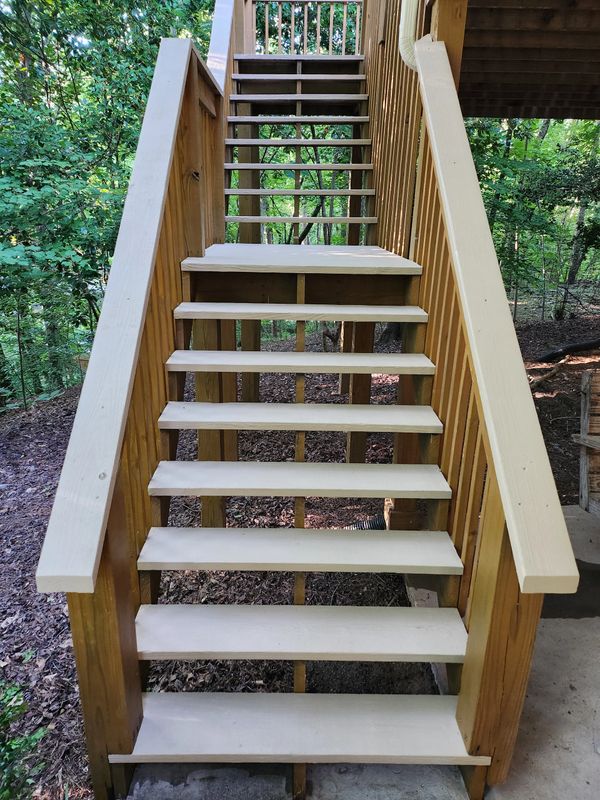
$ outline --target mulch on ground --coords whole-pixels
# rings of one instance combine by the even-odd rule
[[[9,412],[0,417],[0,545],[3,556],[0,574],[0,679],[23,686],[30,706],[23,729],[47,728],[35,760],[46,765],[38,780],[37,797],[52,799],[64,798],[90,798],[74,663],[64,595],[37,595],[34,574],[77,403],[78,391],[70,388],[62,396],[25,411]],[[571,434],[578,431],[581,371],[600,366],[599,353],[571,357],[552,378],[537,388],[534,395],[562,503],[577,503],[579,449],[571,442]],[[291,689],[291,665],[277,662],[203,662],[195,665],[166,663],[152,666],[151,679],[154,688],[183,690],[274,691]],[[161,601],[223,603],[288,603],[291,596],[292,580],[290,574],[214,573],[208,575],[167,573],[163,576]],[[309,685],[314,691],[433,691],[430,672],[418,665],[333,664],[311,666]],[[312,603],[404,605],[407,601],[401,582],[393,576],[326,575],[308,577],[307,601]],[[530,375],[538,377],[552,366],[535,360],[548,346],[597,335],[598,317],[582,317],[575,320],[529,324],[518,331],[525,363]],[[229,526],[292,526],[294,505],[286,498],[231,498],[227,512]],[[342,499],[309,499],[307,503],[307,527],[348,526],[382,511],[380,500],[350,501]],[[240,446],[241,459],[292,460],[294,436],[286,433],[243,434]],[[319,433],[307,436],[307,456],[314,461],[344,460],[344,435]],[[345,402],[338,394],[336,377],[314,376],[307,381],[307,400],[314,402]],[[264,376],[261,389],[265,401],[293,400],[293,381],[289,376]],[[182,500],[173,504],[172,524],[197,524],[199,510],[197,501]],[[369,438],[368,461],[388,461],[391,453],[391,436],[377,435]],[[395,379],[381,377],[374,380],[373,402],[393,402]],[[193,457],[194,439],[182,437],[180,458]],[[320,336],[309,339],[316,350],[321,348]],[[283,350],[294,347],[292,341],[278,344]]]

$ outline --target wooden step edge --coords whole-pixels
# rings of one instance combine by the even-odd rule
[[[174,319],[217,319],[240,320],[244,319],[265,320],[351,322],[373,322],[426,323],[429,315],[421,308],[417,306],[338,305],[330,304],[243,303],[212,302],[183,302],[174,309]]]
[[[273,224],[336,224],[340,225],[359,224],[376,224],[379,218],[375,217],[341,217],[339,216],[327,217],[301,216],[295,217],[291,216],[241,215],[226,215],[225,222],[231,224],[250,223]]]
[[[341,138],[319,139],[291,138],[292,139],[241,138],[229,138],[225,139],[225,146],[278,147],[293,147],[297,146],[306,147],[344,147],[367,146],[371,145],[371,139],[362,138],[356,139],[345,139]]]
[[[463,575],[463,565],[447,532],[439,531],[351,531],[340,529],[306,529],[154,527],[149,532],[138,559],[138,570],[254,571],[349,572],[442,575]]]
[[[467,753],[456,719],[457,697],[429,695],[375,695],[279,693],[185,693],[144,693],[142,722],[132,754],[109,754],[108,761],[114,764],[158,763],[294,763],[367,763],[489,765],[492,759],[482,755],[474,756]]]
[[[321,54],[257,54],[239,53],[232,56],[235,61],[256,61],[260,63],[283,61],[305,61],[310,62],[314,61],[323,62],[343,63],[360,62],[364,61],[364,55],[358,54],[337,55]]]
[[[141,605],[136,616],[136,639],[139,660],[242,660],[270,660],[463,663],[465,656],[468,634],[456,608],[428,608],[357,606],[188,604]]]
[[[228,115],[227,122],[234,124],[274,124],[278,125],[311,124],[318,124],[348,126],[356,124],[368,124],[370,116],[342,115],[279,115],[266,114],[264,115]]]
[[[307,164],[301,163],[249,163],[226,162],[223,167],[228,171],[245,170],[267,171],[272,170],[287,170],[294,171],[298,170],[329,171],[343,172],[348,171],[371,171],[374,166],[370,163],[349,163],[343,164],[337,163],[333,164],[329,163],[311,163]]]
[[[246,496],[251,497],[339,497],[384,498],[391,497],[428,500],[450,500],[452,491],[437,465],[360,464],[301,462],[232,462],[210,461],[160,461],[148,485],[149,496],[158,497]]]
[[[264,73],[236,72],[231,75],[232,80],[240,82],[248,81],[253,82],[285,82],[289,81],[298,82],[312,82],[316,81],[325,82],[363,82],[367,79],[365,73],[295,73]]]
[[[338,196],[342,197],[353,196],[375,196],[375,189],[370,188],[350,189],[249,189],[236,187],[236,188],[225,189],[225,196],[299,196],[303,197],[326,196]]]
[[[329,104],[335,104],[346,103],[353,104],[368,101],[369,95],[364,93],[337,93],[333,94],[327,93],[293,93],[279,94],[264,92],[266,93],[255,93],[231,94],[229,98],[230,102],[237,103],[262,103],[266,102],[275,104],[280,103],[305,102],[323,102]]]
[[[280,430],[311,431],[416,433],[434,435],[442,435],[443,424],[430,406],[394,406],[350,404],[346,405],[312,403],[308,404],[286,403],[215,403],[180,401],[169,401],[158,420],[160,430]]]
[[[173,353],[166,362],[167,370],[178,372],[272,372],[317,374],[336,373],[358,374],[417,375],[432,375],[436,372],[433,364],[424,354],[321,353],[310,352],[246,351],[220,351],[178,350]]]

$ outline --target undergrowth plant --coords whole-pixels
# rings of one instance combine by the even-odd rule
[[[14,733],[14,723],[23,716],[27,708],[22,689],[17,686],[0,683],[0,800],[25,800],[30,797],[35,776],[42,768],[41,764],[31,766],[29,762],[35,751],[37,744],[46,731],[41,728],[31,733],[19,734]]]

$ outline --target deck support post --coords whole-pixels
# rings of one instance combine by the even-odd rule
[[[467,621],[469,635],[457,707],[457,721],[469,753],[476,755],[490,755],[493,761],[487,770],[486,781],[489,786],[506,780],[516,739],[529,674],[536,631],[541,611],[543,594],[521,594],[515,568],[495,472],[489,464],[480,521],[479,554],[471,591],[471,601]]]
[[[130,774],[113,772],[108,762],[109,753],[131,753],[142,718],[142,698],[140,673],[135,634],[135,616],[139,600],[132,591],[131,570],[135,563],[134,542],[127,524],[123,488],[118,476],[94,594],[70,593],[67,597],[89,759],[89,766],[95,800],[112,800],[122,793]]]

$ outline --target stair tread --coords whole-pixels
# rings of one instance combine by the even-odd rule
[[[143,718],[133,751],[130,755],[109,755],[110,763],[201,762],[342,763],[346,762],[373,763],[490,764],[490,757],[468,755],[456,721],[456,698],[452,696],[418,695],[378,695],[258,693],[152,693],[143,695]]]
[[[275,430],[329,431],[414,432],[436,434],[442,434],[442,423],[431,407],[410,405],[390,405],[271,403],[234,402],[226,403],[170,401],[166,406],[158,421],[160,429]]]
[[[259,62],[292,61],[302,61],[337,62],[341,63],[348,62],[362,62],[364,59],[364,55],[356,55],[352,54],[342,55],[316,54],[257,54],[239,53],[233,55],[234,61],[255,61]]]
[[[269,102],[274,103],[309,102],[326,102],[327,104],[336,103],[356,103],[368,100],[368,94],[351,92],[343,93],[275,93],[266,92],[262,93],[240,93],[230,94],[230,102],[251,103]]]
[[[240,163],[236,162],[228,162],[223,165],[226,170],[309,170],[332,171],[345,171],[349,170],[358,171],[367,171],[373,169],[373,165],[369,163],[301,163],[247,162]]]
[[[138,565],[139,570],[229,570],[370,572],[422,574],[463,574],[463,565],[448,534],[441,531],[356,531],[324,529],[222,528],[198,528],[156,527],[151,529],[140,554]]]
[[[139,659],[245,659],[424,662],[462,663],[466,652],[467,634],[459,612],[454,608],[429,608],[352,606],[280,605],[214,605],[188,604],[141,605],[136,618],[136,636]]]
[[[149,495],[155,496],[278,496],[410,498],[433,499],[451,499],[451,490],[438,466],[425,464],[404,465],[390,464],[358,464],[303,462],[239,462],[205,461],[160,461],[149,484]]]
[[[428,317],[426,312],[417,306],[392,306],[324,304],[262,303],[198,302],[183,302],[174,310],[175,319],[235,319],[337,321],[426,322]]]
[[[383,374],[394,375],[404,374],[433,375],[436,368],[424,354],[390,354],[277,351],[255,351],[177,350],[167,359],[166,366],[169,371],[188,372],[274,372],[297,373]]]
[[[256,189],[250,189],[236,187],[225,189],[225,195],[230,196],[371,196],[375,195],[375,190],[371,188],[367,188],[351,189],[347,188],[339,189],[266,189],[262,188]]]
[[[229,215],[225,217],[225,222],[230,223],[239,223],[250,222],[254,223],[301,224],[373,224],[377,223],[378,218],[366,216],[362,217],[330,216],[296,216],[242,215]]]
[[[219,244],[207,247],[204,257],[193,257],[185,259],[182,263],[183,269],[192,270],[267,272],[295,272],[334,274],[368,274],[419,275],[423,269],[414,262],[375,246],[287,245],[253,244]]]
[[[311,147],[337,147],[366,146],[371,144],[371,139],[351,139],[333,138],[321,139],[289,138],[285,139],[279,138],[228,138],[224,140],[226,146],[249,146],[272,147],[290,147],[294,146]]]
[[[369,123],[369,115],[271,115],[229,115],[226,121],[236,124],[247,124],[251,123],[262,124],[324,124],[347,125]]]
[[[257,82],[270,81],[274,82],[287,81],[302,81],[306,82],[319,81],[344,81],[348,82],[359,81],[365,81],[367,76],[363,73],[338,73],[334,72],[324,73],[273,73],[269,72],[263,73],[236,72],[231,75],[232,80],[239,81],[248,81]]]

